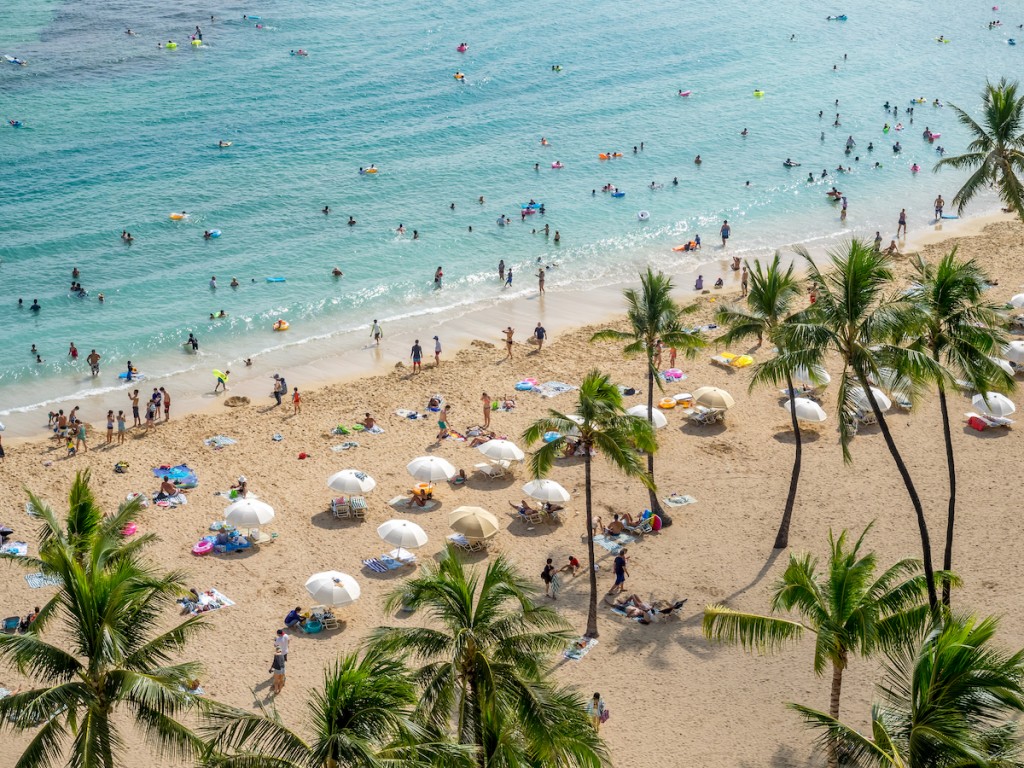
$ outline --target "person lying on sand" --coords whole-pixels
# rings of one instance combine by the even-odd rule
[[[406,505],[408,507],[415,505],[422,508],[426,506],[426,501],[432,498],[433,485],[431,484],[423,488],[414,488],[407,491],[411,496]]]
[[[495,438],[495,433],[492,431],[485,431],[481,430],[479,434],[470,441],[470,447],[477,447]]]
[[[654,601],[650,603],[643,601],[636,593],[624,598],[612,599],[610,595],[606,596],[605,602],[612,607],[624,612],[628,617],[638,619],[640,623],[649,624],[653,622],[658,615],[669,615],[682,608],[687,599],[680,600],[673,603],[663,600]]]

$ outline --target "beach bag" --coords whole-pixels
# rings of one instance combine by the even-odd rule
[[[125,474],[129,466],[128,462],[122,461],[118,461],[114,466],[114,472],[120,474]]]
[[[972,416],[968,419],[967,423],[969,426],[978,431],[984,431],[987,426],[981,419],[976,416]]]
[[[607,722],[610,716],[610,710],[606,707],[602,709],[602,710],[599,716],[599,720],[602,724]]]

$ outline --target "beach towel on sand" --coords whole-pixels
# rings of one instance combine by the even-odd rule
[[[355,448],[359,448],[359,443],[354,441],[347,441],[339,445],[331,446],[331,450],[334,452],[340,452],[349,450]]]
[[[634,537],[622,532],[619,536],[611,537],[601,534],[593,537],[594,542],[598,544],[610,552],[614,553],[624,546],[625,546],[637,540]]]
[[[27,574],[23,576],[31,589],[36,589],[48,586],[60,586],[61,582],[59,577],[45,575],[39,572],[31,574]]]
[[[687,495],[673,494],[663,499],[664,503],[672,507],[688,505],[696,503],[697,501],[694,497]]]
[[[218,450],[237,443],[237,441],[231,438],[221,435],[218,435],[204,440],[204,444]]]
[[[598,640],[594,638],[581,637],[577,640],[573,641],[567,649],[563,652],[563,656],[567,659],[572,660],[581,660],[592,648],[598,644]]]
[[[26,542],[20,541],[11,541],[1,547],[0,548],[0,552],[7,554],[24,557],[28,555],[28,546]]]
[[[549,398],[577,389],[577,387],[562,382],[550,381],[535,386],[534,391],[542,395],[542,397]]]

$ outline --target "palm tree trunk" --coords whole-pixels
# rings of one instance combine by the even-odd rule
[[[591,480],[591,466],[590,445],[585,443],[585,497],[587,536],[590,592],[587,625],[585,637],[592,638],[597,638],[599,634],[597,627],[597,576],[595,568],[596,561],[595,556],[593,536],[592,495]]]
[[[651,487],[648,489],[649,493],[649,506],[652,513],[656,515],[663,515],[663,510],[660,504],[657,494],[657,490],[654,484],[654,452],[647,453],[647,469],[648,475],[651,481]],[[648,394],[647,398],[648,412],[648,419],[652,429],[654,429],[653,422],[654,368],[652,359],[648,357]]]
[[[833,670],[830,699],[829,714],[834,720],[839,720],[841,688],[843,672],[846,665],[847,653],[841,650],[839,660],[833,663]],[[833,738],[828,741],[828,768],[838,768],[838,742]]]
[[[945,545],[943,559],[943,569],[948,572],[952,567],[952,555],[954,532],[956,497],[956,475],[953,449],[947,403],[944,385],[940,379],[938,390],[947,462],[949,493]],[[943,578],[942,585],[942,602],[945,607],[950,607],[950,583],[948,578]]]
[[[773,548],[782,549],[787,547],[792,514],[796,496],[801,466],[802,450],[802,438],[794,405],[791,409],[791,421],[795,438],[795,456],[790,485],[783,516],[778,530]],[[791,404],[794,397],[794,390],[791,377],[787,372],[786,383],[790,396]]]
[[[896,446],[884,417],[879,407],[864,373],[858,369],[856,376],[869,402],[890,453],[902,478],[915,511],[922,547],[924,569],[929,598],[929,607],[934,614],[937,610],[938,603],[932,559],[929,534],[920,499],[903,459]]]

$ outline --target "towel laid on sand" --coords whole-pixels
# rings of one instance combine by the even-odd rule
[[[28,556],[28,543],[21,541],[11,541],[1,547],[0,548],[0,552],[17,556]]]
[[[577,387],[562,382],[550,381],[535,386],[534,391],[540,394],[542,397],[549,398],[577,389]]]
[[[60,586],[61,582],[60,578],[55,576],[49,576],[39,572],[31,574],[27,574],[23,576],[31,589],[36,589],[48,586]]]
[[[204,444],[218,450],[237,443],[237,441],[231,438],[221,435],[218,435],[204,440]]]
[[[687,505],[696,503],[697,501],[694,497],[687,495],[673,494],[663,499],[664,503],[674,507]]]
[[[594,638],[581,637],[575,641],[563,652],[563,656],[567,659],[572,660],[580,660],[594,647],[598,644],[598,640]]]
[[[410,499],[410,496],[396,496],[388,502],[388,505],[400,510],[409,509],[427,511],[432,509],[439,503],[433,500],[426,500],[425,505],[421,507],[414,504],[412,507],[407,506]]]
[[[610,552],[615,553],[622,547],[636,541],[635,537],[622,533],[617,536],[611,537],[601,534],[594,537],[594,542],[598,544]]]
[[[334,452],[341,452],[353,449],[359,447],[359,443],[355,441],[347,441],[339,445],[331,446],[331,450]]]

